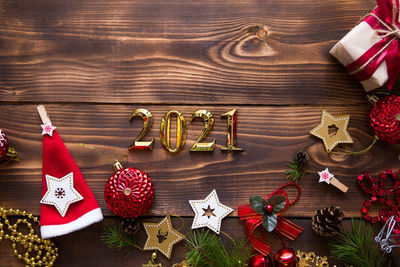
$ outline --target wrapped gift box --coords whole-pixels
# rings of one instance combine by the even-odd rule
[[[350,73],[352,75],[360,81],[366,92],[371,91],[386,84],[391,88],[400,72],[400,44],[399,46],[400,31],[399,0],[377,0],[378,6],[370,13],[332,48],[330,52],[339,62],[343,64]]]

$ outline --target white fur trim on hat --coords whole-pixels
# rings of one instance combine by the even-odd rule
[[[100,208],[97,208],[85,214],[73,221],[65,224],[53,225],[45,225],[40,227],[41,235],[42,238],[45,239],[63,235],[79,230],[99,221],[103,220],[103,216]]]

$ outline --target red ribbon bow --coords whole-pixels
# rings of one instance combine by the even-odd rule
[[[400,75],[400,37],[399,0],[377,0],[378,5],[369,15],[364,21],[369,24],[382,39],[376,43],[354,62],[346,66],[346,69],[360,81],[366,80],[370,78],[385,59],[387,66],[388,81],[387,85],[390,90],[399,75]]]
[[[298,201],[301,195],[301,188],[297,184],[293,183],[287,183],[289,184],[282,185],[279,189],[263,198],[268,201],[268,199],[275,195],[281,195],[286,197],[286,201],[284,209],[280,211],[277,215],[277,224],[274,230],[280,237],[285,236],[292,240],[296,239],[300,233],[304,230],[303,228],[286,219],[280,215],[291,205]],[[262,215],[256,212],[248,204],[238,206],[238,214],[240,220],[245,220],[247,234],[250,242],[255,250],[262,254],[266,256],[270,253],[271,249],[270,245],[266,241],[259,237],[255,236],[255,231],[261,224],[264,234],[264,228],[262,225]],[[289,185],[293,185],[297,187],[299,194],[293,202],[289,202],[287,194],[284,188]],[[282,239],[283,243],[285,241]]]

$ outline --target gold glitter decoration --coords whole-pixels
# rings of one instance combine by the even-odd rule
[[[49,240],[42,239],[36,234],[30,221],[37,223],[39,222],[38,218],[25,211],[7,209],[0,207],[0,241],[7,239],[11,241],[14,254],[17,258],[25,262],[26,266],[53,266],[58,256],[58,248]],[[7,216],[11,215],[24,217],[17,219],[16,224],[10,224]],[[27,234],[23,234],[18,228],[23,226],[24,225],[29,229]]]
[[[314,252],[312,252],[306,253],[298,250],[296,253],[296,257],[298,262],[298,266],[301,267],[329,267],[329,264],[327,260],[327,257],[316,256]]]

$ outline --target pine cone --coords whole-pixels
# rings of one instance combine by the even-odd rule
[[[309,157],[307,153],[305,152],[297,152],[295,156],[294,161],[297,162],[301,167],[301,165],[305,165],[309,159]]]
[[[330,206],[317,211],[316,212],[312,219],[312,225],[313,229],[318,235],[326,237],[331,236],[336,234],[340,231],[340,227],[342,219],[344,218],[344,214],[342,210],[338,207]]]
[[[140,225],[137,219],[131,218],[127,218],[129,219],[123,219],[121,223],[122,228],[124,232],[130,235],[134,235],[140,229]]]

